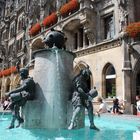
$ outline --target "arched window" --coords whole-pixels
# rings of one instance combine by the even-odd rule
[[[10,86],[11,82],[9,78],[6,80],[6,83],[5,92],[9,92],[10,90]]]
[[[13,44],[9,46],[8,55],[11,56],[13,52]]]
[[[19,40],[17,40],[16,48],[18,53],[21,51],[22,47],[22,41],[23,41],[21,37]]]
[[[116,73],[114,68],[112,64],[110,64],[110,63],[106,65],[103,71],[103,95],[105,98],[112,97],[116,96]]]
[[[139,21],[140,17],[140,13],[139,15],[140,11],[140,7],[139,9],[140,1],[138,0],[134,0],[134,6],[135,8],[134,9],[135,21]]]
[[[140,70],[137,74],[136,79],[136,95],[140,95]]]
[[[0,79],[0,101],[2,99],[2,95],[1,91],[2,87],[2,81]]]
[[[18,23],[18,31],[21,30],[22,26],[22,17],[20,17]]]

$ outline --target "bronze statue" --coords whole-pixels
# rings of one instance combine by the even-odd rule
[[[20,70],[20,75],[22,82],[21,86],[18,88],[9,92],[10,93],[6,93],[6,97],[7,96],[9,97],[11,101],[10,108],[12,112],[12,118],[10,126],[7,128],[11,129],[14,128],[15,121],[17,118],[18,124],[16,127],[19,127],[21,123],[25,122],[24,121],[22,117],[21,117],[19,113],[20,107],[24,106],[27,100],[33,100],[35,95],[34,96],[35,90],[35,83],[33,79],[34,78],[28,77],[29,72],[28,74],[28,70],[27,68],[23,68],[21,69]]]
[[[57,30],[51,29],[47,34],[43,41],[49,48],[51,48],[55,47],[59,49],[65,49],[65,45],[66,39],[65,34],[62,32]]]
[[[91,74],[91,70],[90,72],[89,67],[86,68],[80,71],[80,75],[79,73],[73,80],[73,84],[74,90],[72,98],[73,112],[73,113],[70,125],[69,125],[68,129],[73,129],[76,125],[76,118],[81,109],[82,105],[83,106],[87,109],[88,113],[88,115],[90,123],[90,129],[100,130],[95,126],[94,122],[93,107],[92,103],[92,99],[98,95],[98,93],[95,87],[93,87],[95,88],[90,90],[89,86],[88,85],[87,80],[89,80]]]

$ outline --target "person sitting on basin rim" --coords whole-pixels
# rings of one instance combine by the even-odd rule
[[[71,122],[68,128],[69,130],[74,129],[75,126],[76,128],[76,118],[79,113],[81,110],[82,106],[83,106],[87,109],[88,113],[88,115],[90,123],[90,129],[94,129],[99,131],[99,129],[95,126],[94,122],[93,107],[92,103],[92,99],[98,95],[98,93],[95,87],[94,88],[90,90],[88,84],[87,80],[88,81],[89,79],[91,74],[91,70],[90,72],[89,67],[86,68],[81,70],[79,74],[73,79],[73,83],[74,91],[72,97],[73,113],[72,117]]]
[[[23,68],[21,69],[20,70],[20,75],[22,82],[21,86],[18,88],[7,93],[6,92],[6,96],[8,96],[9,97],[11,101],[10,108],[12,112],[12,118],[10,126],[7,128],[11,129],[14,128],[14,125],[16,120],[18,121],[18,125],[16,127],[19,127],[21,123],[25,122],[24,121],[22,117],[20,115],[19,111],[21,106],[24,106],[27,100],[32,100],[34,99],[35,87],[35,83],[33,79],[34,78],[28,77],[29,72],[28,74],[28,70],[27,68]]]

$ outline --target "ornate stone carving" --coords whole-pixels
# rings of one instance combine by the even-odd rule
[[[29,7],[29,18],[32,22],[33,23],[37,23],[35,22],[39,21],[40,17],[40,5],[38,1],[39,0],[33,0],[30,6]]]
[[[128,18],[127,5],[128,4],[127,0],[118,0],[118,6],[120,11],[119,12],[119,17],[120,15],[119,19],[120,27],[120,32],[123,31],[124,28],[127,24]]]
[[[94,39],[96,38],[95,35],[95,22],[94,24],[95,20],[94,22],[94,17],[95,16],[91,17],[91,13],[92,15],[95,14],[93,15],[97,14],[92,11],[92,10],[87,9],[86,8],[81,16],[81,17],[80,21],[84,28],[85,35],[86,33],[89,40],[91,43],[91,44],[95,44],[96,40]]]
[[[95,43],[95,34],[91,27],[88,25],[84,25],[84,31],[86,35],[87,33],[87,36],[90,42],[93,44]]]
[[[101,1],[102,9],[103,9],[113,4],[113,1],[111,0],[103,0]]]

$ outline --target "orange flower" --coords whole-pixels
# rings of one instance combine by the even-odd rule
[[[11,69],[11,73],[17,72],[16,66],[13,66],[9,69]]]
[[[0,77],[2,77],[2,72],[0,72]]]
[[[60,12],[62,16],[68,15],[69,13],[77,9],[78,9],[79,5],[78,1],[76,0],[70,0],[69,2],[65,4],[60,8]]]
[[[58,18],[56,13],[55,12],[45,18],[42,22],[42,23],[45,27],[48,26],[48,27],[55,24],[56,23]]]
[[[140,22],[136,22],[129,24],[126,28],[125,30],[128,35],[129,36],[133,38],[137,37],[140,33]]]
[[[40,32],[41,31],[41,27],[40,23],[35,23],[37,24],[33,25],[31,29],[29,29],[29,35],[34,36]]]
[[[12,66],[11,68],[6,69],[2,71],[0,71],[0,77],[5,76],[11,75],[11,73],[17,72],[16,66]]]
[[[7,76],[11,74],[11,70],[9,69],[5,69],[7,70],[3,70],[2,73],[3,76]]]

